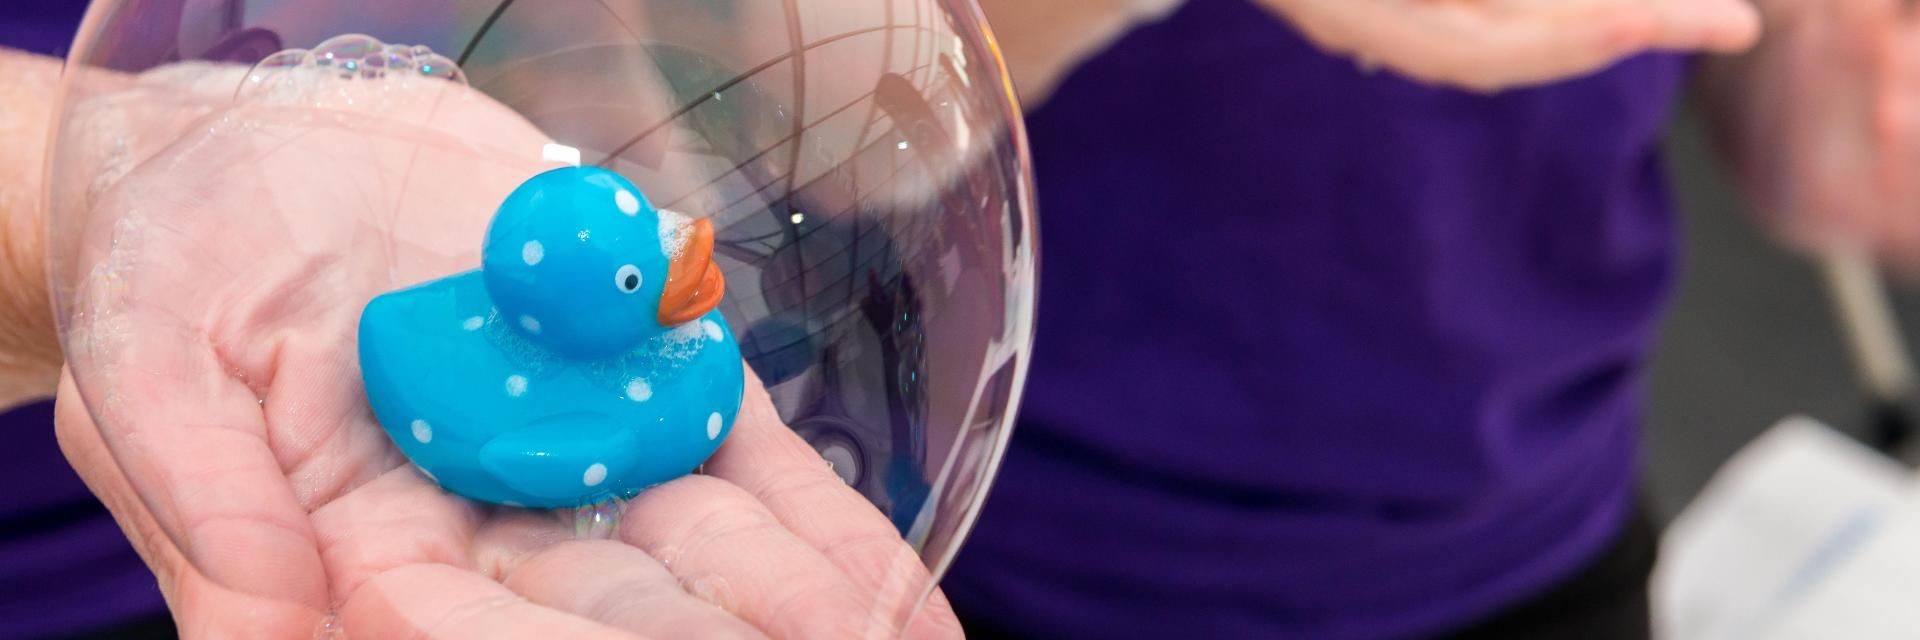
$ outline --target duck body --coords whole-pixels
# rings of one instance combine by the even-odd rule
[[[575,507],[626,497],[693,471],[718,449],[737,417],[744,390],[744,370],[737,342],[720,312],[710,306],[685,304],[696,293],[665,294],[660,304],[637,294],[664,291],[674,250],[632,246],[616,237],[617,226],[630,223],[646,227],[642,239],[672,238],[658,220],[616,210],[610,220],[591,210],[573,217],[542,214],[532,230],[500,224],[517,205],[511,196],[490,230],[482,268],[375,297],[361,314],[359,356],[370,407],[401,452],[445,489],[477,501],[537,508]],[[608,244],[578,256],[520,253],[556,216],[561,227],[549,235],[601,236]],[[611,175],[574,169],[561,180],[529,181],[536,191],[572,190],[579,177]],[[534,284],[509,302],[498,294],[502,281]],[[576,335],[598,326],[616,326],[623,335]],[[674,275],[699,278],[698,268],[675,265]],[[496,262],[511,258],[513,272],[490,272]],[[586,285],[568,287],[588,280],[613,292],[603,296]],[[551,213],[554,198],[545,198],[534,213]],[[676,322],[657,322],[671,306]],[[561,197],[569,212],[582,207]],[[592,234],[574,232],[585,222]],[[552,289],[563,297],[540,298]],[[616,209],[632,209],[629,197]]]

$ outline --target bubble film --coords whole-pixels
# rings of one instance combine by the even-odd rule
[[[262,474],[291,487],[289,514],[309,513],[406,465],[368,414],[352,355],[354,317],[374,295],[476,268],[488,217],[512,188],[541,171],[572,165],[603,167],[632,181],[662,210],[661,239],[670,241],[685,219],[711,220],[728,294],[719,306],[752,374],[763,382],[781,419],[915,547],[922,572],[937,578],[965,536],[998,462],[1018,400],[1032,330],[1035,246],[1024,137],[1007,79],[975,7],[961,0],[564,0],[438,3],[362,0],[96,1],[70,55],[50,164],[50,264],[66,355],[85,404],[127,475],[157,482],[189,482],[143,460],[219,458],[216,452],[264,446]],[[605,535],[621,507],[557,514],[582,535]],[[882,614],[902,626],[934,584],[928,579],[905,586]],[[252,589],[247,575],[217,575],[223,586]],[[516,517],[513,509],[485,507],[482,518]],[[206,543],[175,539],[190,558]]]

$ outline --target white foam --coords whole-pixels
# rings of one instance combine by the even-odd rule
[[[626,394],[629,399],[636,402],[644,402],[650,399],[653,393],[650,384],[646,379],[636,377],[628,382],[626,388]]]
[[[662,208],[659,212],[659,222],[658,233],[664,254],[671,260],[679,257],[684,251],[691,239],[690,228],[691,218],[683,214]]]

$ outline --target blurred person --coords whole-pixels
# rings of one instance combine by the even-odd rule
[[[1765,217],[1803,249],[1860,251],[1900,268],[1920,256],[1916,19],[1896,0],[1689,0],[981,0],[1028,108],[1042,247],[1038,333],[1018,427],[977,527],[944,585],[975,637],[1492,638],[1645,638],[1656,535],[1635,487],[1646,366],[1676,269],[1678,241],[1659,144],[1687,77],[1704,72],[1727,155]]]

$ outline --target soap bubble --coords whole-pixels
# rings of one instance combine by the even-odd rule
[[[70,57],[50,160],[50,265],[65,350],[84,403],[130,478],[183,483],[140,461],[156,455],[210,456],[181,443],[241,420],[266,421],[268,431],[230,445],[269,447],[297,501],[310,510],[402,463],[365,409],[352,352],[353,321],[371,296],[478,267],[482,233],[495,205],[527,176],[566,164],[599,165],[626,176],[662,209],[713,221],[728,293],[720,308],[783,421],[813,446],[832,470],[889,518],[937,577],[971,525],[1008,434],[1032,329],[1035,250],[1023,135],[1007,81],[977,12],[967,0],[798,0],[793,2],[590,0],[407,3],[382,0],[96,1]],[[566,515],[583,530],[602,529],[617,510]],[[380,462],[372,468],[314,463],[349,453]]]

